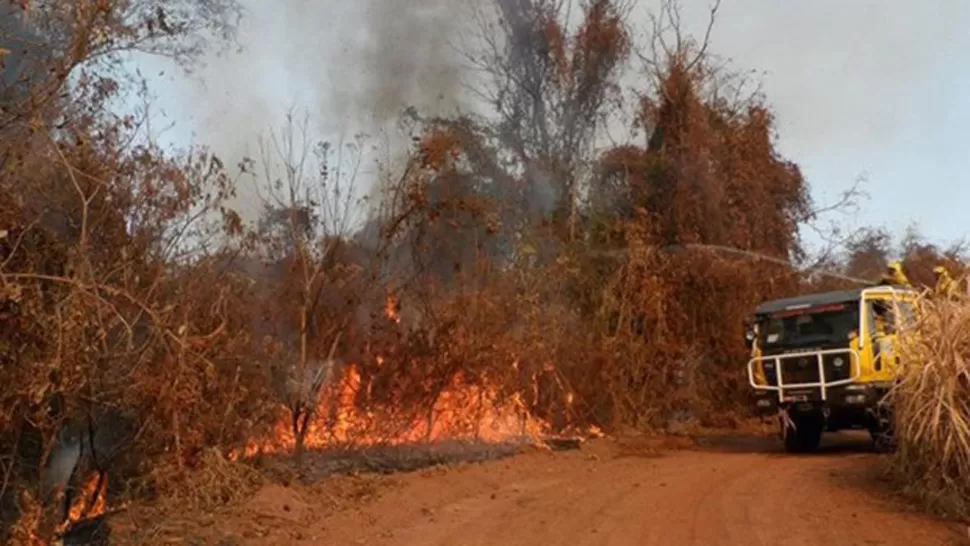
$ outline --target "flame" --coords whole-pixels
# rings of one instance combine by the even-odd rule
[[[537,444],[551,427],[531,413],[520,392],[505,397],[497,384],[490,385],[487,381],[469,381],[460,373],[451,378],[450,383],[438,393],[429,409],[408,412],[406,403],[400,400],[384,401],[381,405],[372,403],[372,381],[363,382],[358,364],[350,364],[343,371],[338,380],[324,387],[319,394],[312,418],[308,424],[303,443],[305,449],[429,443],[445,440],[471,440],[488,443],[512,441]],[[249,442],[245,448],[229,455],[234,459],[262,454],[291,452],[297,445],[293,416],[287,408],[281,408],[279,420],[269,435]],[[383,313],[390,323],[400,324],[400,301],[393,291],[388,291]],[[524,392],[534,400],[538,398],[537,374],[532,373],[532,387]],[[374,363],[379,369],[387,363],[384,355],[375,355]],[[511,366],[518,371],[520,362],[514,361]]]
[[[75,524],[95,518],[105,513],[107,509],[106,503],[108,480],[107,475],[94,472],[87,479],[79,492],[75,497],[69,509],[66,519],[55,526],[53,530],[53,538],[43,538],[49,534],[43,531],[39,504],[35,508],[35,514],[30,518],[34,521],[27,532],[26,543],[32,546],[49,546],[62,543],[62,538]],[[55,496],[57,500],[63,500],[65,492],[64,487],[59,487]]]
[[[106,511],[106,503],[108,480],[107,475],[95,472],[88,479],[70,507],[67,519],[58,526],[58,534],[62,533],[78,522],[97,517]]]
[[[388,293],[385,303],[385,307],[384,312],[387,319],[396,324],[399,324],[401,320],[400,313],[400,306],[399,299],[392,293]]]
[[[386,409],[363,410],[355,403],[359,391],[370,394],[370,384],[362,385],[361,373],[356,365],[349,365],[339,381],[320,392],[315,419],[308,426],[304,441],[305,449],[318,449],[341,446],[395,445],[453,440],[472,440],[489,443],[512,441],[535,443],[549,430],[548,424],[532,415],[519,395],[501,398],[498,389],[467,383],[459,373],[439,395],[430,410],[417,417]],[[290,452],[297,445],[292,425],[292,415],[283,415],[268,438],[252,442],[240,453],[232,454],[233,458],[248,457],[258,454]]]
[[[549,435],[552,425],[530,412],[525,396],[533,402],[539,399],[539,371],[530,374],[531,387],[515,393],[503,393],[499,382],[490,383],[481,379],[470,381],[461,373],[455,374],[445,388],[438,390],[435,400],[420,402],[420,412],[399,397],[373,404],[371,380],[363,381],[359,364],[349,364],[337,380],[325,386],[319,394],[310,421],[305,424],[302,416],[294,416],[288,408],[281,407],[278,421],[269,434],[251,441],[242,449],[229,454],[231,459],[245,458],[260,454],[290,453],[298,446],[295,426],[306,426],[303,442],[304,449],[313,450],[340,447],[360,447],[438,442],[445,440],[470,440],[487,443],[515,442],[542,445],[542,438]],[[400,324],[400,301],[393,291],[388,291],[384,308],[385,319],[394,324]],[[373,364],[379,369],[386,365],[385,355],[375,355]],[[510,366],[521,375],[520,362],[515,358]],[[543,372],[555,371],[551,364],[545,364]],[[567,407],[572,405],[574,394],[568,393]]]

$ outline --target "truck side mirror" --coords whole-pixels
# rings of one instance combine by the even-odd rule
[[[755,331],[750,328],[745,330],[745,344],[748,349],[750,349],[753,347],[755,339]]]

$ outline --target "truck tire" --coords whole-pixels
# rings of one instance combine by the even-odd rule
[[[785,451],[789,453],[810,453],[818,449],[825,426],[824,417],[810,414],[789,414],[789,421],[783,425],[783,430]]]

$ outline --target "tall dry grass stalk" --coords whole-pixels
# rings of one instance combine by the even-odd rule
[[[963,289],[959,294],[944,295],[927,292],[919,301],[918,319],[900,334],[899,347],[902,366],[890,400],[894,406],[898,447],[892,461],[892,471],[907,493],[937,512],[970,519],[970,295]]]

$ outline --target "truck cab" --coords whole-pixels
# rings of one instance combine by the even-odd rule
[[[747,366],[748,381],[753,390],[755,407],[763,414],[779,413],[783,416],[781,428],[786,450],[794,453],[816,450],[824,432],[851,429],[867,429],[877,443],[886,441],[891,431],[891,419],[882,401],[894,382],[898,361],[895,344],[899,330],[915,319],[915,304],[918,292],[910,287],[888,285],[822,293],[765,302],[754,310],[746,336],[752,354]]]

